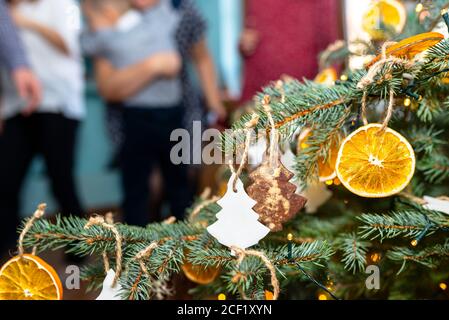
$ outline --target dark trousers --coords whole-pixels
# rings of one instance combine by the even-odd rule
[[[123,111],[123,119],[124,139],[121,156],[122,176],[122,184],[124,196],[123,205],[124,216],[126,223],[134,225],[144,226],[161,218],[149,213],[149,207],[151,192],[149,182],[149,177],[152,169],[157,167],[161,169],[165,191],[166,199],[170,207],[170,214],[181,220],[192,199],[192,194],[188,178],[187,165],[174,165],[170,159],[170,152],[175,143],[170,142],[170,135],[173,130],[182,128],[183,106],[167,108],[137,108],[125,107]]]
[[[60,206],[60,212],[66,215],[71,214],[78,215],[82,212],[73,177],[75,142],[79,121],[68,119],[59,114],[36,113],[29,117],[17,116],[5,121],[3,132],[0,137],[0,246],[2,255],[6,248],[12,249],[17,238],[16,232],[19,221],[19,196],[23,181],[32,160],[36,154],[41,154],[44,158],[53,193]]]

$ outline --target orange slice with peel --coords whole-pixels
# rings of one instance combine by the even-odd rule
[[[330,68],[323,69],[321,72],[320,71],[316,77],[315,76],[314,82],[321,84],[328,85],[333,85],[337,79],[337,73],[335,69],[330,67]]]
[[[63,289],[61,281],[54,268],[38,257],[30,254],[25,254],[22,256],[16,256],[7,261],[0,270],[0,300],[62,300],[63,294]]]
[[[221,269],[218,267],[207,267],[200,265],[195,265],[185,260],[181,267],[185,275],[189,280],[198,284],[204,285],[212,283],[220,273]],[[186,251],[185,257],[188,253],[187,249]]]
[[[407,17],[406,9],[402,3],[396,0],[377,0],[372,2],[372,4],[364,15],[362,25],[363,30],[369,34],[373,40],[380,40],[385,39],[386,35],[385,29],[389,29],[393,30],[397,33],[400,33],[403,29],[405,25]]]
[[[393,56],[401,58],[412,59],[418,54],[426,50],[435,45],[445,38],[441,33],[435,32],[430,32],[426,33],[422,33],[405,39],[397,43],[390,46],[386,49],[386,56]],[[370,62],[365,66],[368,68],[381,59],[382,55],[378,55]]]
[[[353,193],[363,197],[374,198],[378,198],[387,197],[398,193],[404,189],[409,183],[413,176],[415,168],[415,155],[413,149],[408,141],[397,132],[389,128],[380,131],[382,125],[378,124],[370,124],[360,128],[352,133],[343,141],[337,157],[336,169],[338,177],[342,184]]]
[[[317,160],[318,171],[319,181],[324,182],[331,181],[337,177],[335,169],[336,162],[338,154],[340,144],[339,143],[340,139],[335,139],[332,143],[330,147],[326,158],[321,156]],[[298,139],[298,153],[302,149],[306,149],[309,145],[307,139],[312,135],[312,131],[309,129],[305,129],[300,135]]]

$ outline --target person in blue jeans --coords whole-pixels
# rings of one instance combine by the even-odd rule
[[[182,87],[180,78],[181,60],[175,41],[175,34],[180,20],[178,13],[171,5],[171,0],[158,0],[146,8],[138,11],[124,10],[118,14],[111,15],[111,6],[108,10],[109,15],[97,5],[99,0],[90,0],[85,3],[84,10],[89,22],[90,30],[82,35],[82,45],[85,52],[97,59],[96,70],[99,90],[103,97],[122,111],[122,120],[124,140],[121,147],[120,164],[122,179],[124,219],[126,223],[143,226],[150,222],[149,206],[151,193],[149,189],[149,176],[155,165],[161,169],[164,180],[164,185],[171,215],[181,219],[192,200],[192,190],[189,182],[186,165],[174,165],[170,159],[170,151],[174,144],[170,140],[171,131],[182,127],[185,110],[182,97]],[[119,0],[104,4],[110,6]]]
[[[45,163],[53,194],[58,202],[60,212],[67,215],[81,215],[83,211],[78,195],[74,175],[74,166],[77,135],[79,125],[85,115],[84,96],[84,73],[79,44],[79,32],[68,23],[66,17],[60,14],[77,5],[74,0],[13,0],[8,2],[11,15],[19,31],[19,37],[24,47],[32,72],[37,76],[42,87],[42,97],[36,107],[30,112],[29,102],[23,96],[14,84],[9,73],[0,69],[0,77],[2,92],[0,103],[0,118],[5,122],[0,138],[0,211],[3,220],[0,226],[0,245],[6,244],[9,249],[14,249],[13,243],[17,238],[16,230],[19,224],[20,196],[22,185],[32,161],[37,154],[42,155]]]

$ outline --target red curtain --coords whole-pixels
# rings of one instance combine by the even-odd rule
[[[299,79],[306,78],[313,78],[318,70],[318,54],[334,41],[340,37],[340,0],[247,0],[245,19],[245,27],[258,30],[260,40],[254,54],[245,58],[244,63],[242,102],[250,100],[256,92],[271,81],[276,80],[284,73]]]

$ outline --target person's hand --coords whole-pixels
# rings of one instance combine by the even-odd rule
[[[260,39],[259,33],[258,31],[254,29],[247,28],[242,31],[239,44],[240,48],[240,50],[244,56],[251,56],[255,51],[259,43]]]
[[[168,52],[166,53],[159,53],[154,55],[149,58],[148,63],[149,68],[153,72],[158,76],[165,77],[174,77],[179,74],[182,67],[182,60],[179,54],[175,52]]]
[[[20,68],[12,71],[12,78],[16,87],[18,93],[21,98],[26,101],[26,105],[22,112],[23,115],[27,116],[32,114],[38,107],[41,100],[41,87],[39,82],[32,72],[27,68]]]
[[[15,8],[14,7],[11,11],[11,16],[16,26],[23,29],[29,28],[31,27],[33,22],[29,19],[24,16]]]

